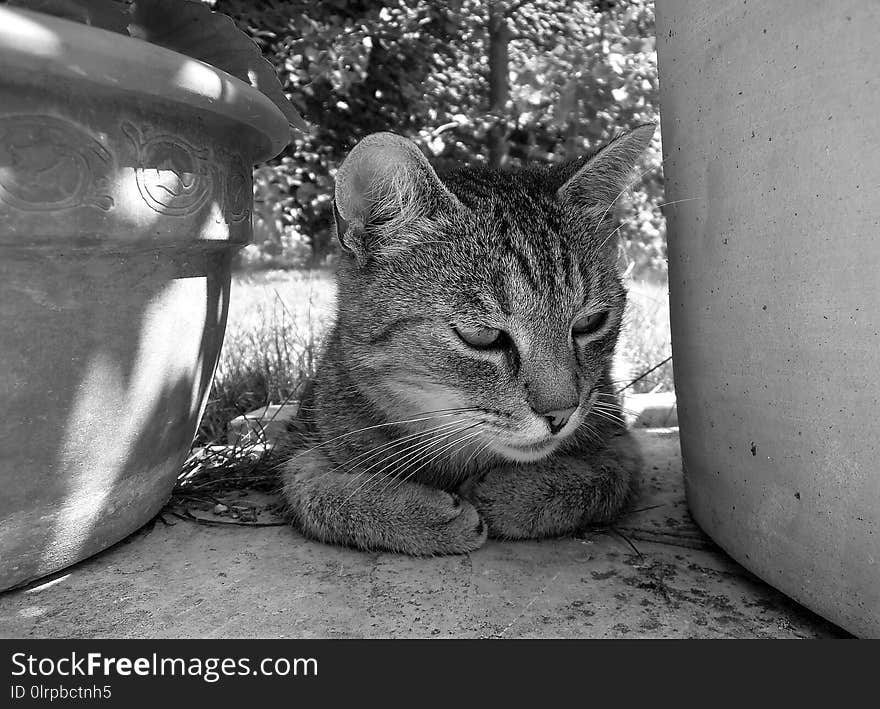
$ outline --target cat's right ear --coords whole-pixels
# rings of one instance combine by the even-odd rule
[[[461,208],[460,202],[442,183],[424,155],[411,141],[392,133],[382,132],[367,136],[356,145],[345,159],[337,172],[333,208],[335,229],[342,248],[354,255],[361,264],[388,249],[416,243],[427,230],[431,221],[440,214]]]
[[[604,216],[629,185],[628,179],[639,157],[649,145],[656,130],[656,124],[643,124],[615,138],[581,164],[575,163],[565,166],[562,175],[566,182],[558,189],[557,195],[560,199],[597,216]],[[571,168],[577,168],[573,174],[567,174]]]

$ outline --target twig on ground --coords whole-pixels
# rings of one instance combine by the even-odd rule
[[[617,394],[621,393],[643,379],[650,374],[672,360],[672,356],[670,355],[660,362],[644,372],[616,392]]]

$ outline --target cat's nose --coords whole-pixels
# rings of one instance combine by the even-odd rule
[[[548,411],[542,414],[548,423],[551,433],[554,434],[558,433],[566,424],[577,407],[572,407],[570,408]]]

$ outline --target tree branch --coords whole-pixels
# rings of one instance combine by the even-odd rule
[[[447,131],[458,127],[463,124],[456,121],[452,121],[442,125],[432,130],[431,135],[432,138],[435,138]]]

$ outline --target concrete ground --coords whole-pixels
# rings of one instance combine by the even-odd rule
[[[764,584],[726,556],[694,526],[686,510],[682,485],[677,428],[654,428],[639,431],[649,465],[635,510],[610,530],[588,533],[576,538],[512,543],[491,542],[470,556],[418,559],[382,553],[370,554],[308,541],[286,526],[249,527],[199,524],[167,515],[103,553],[25,589],[0,594],[0,636],[19,638],[75,637],[79,638],[372,637],[790,638],[846,637],[845,633]]]

